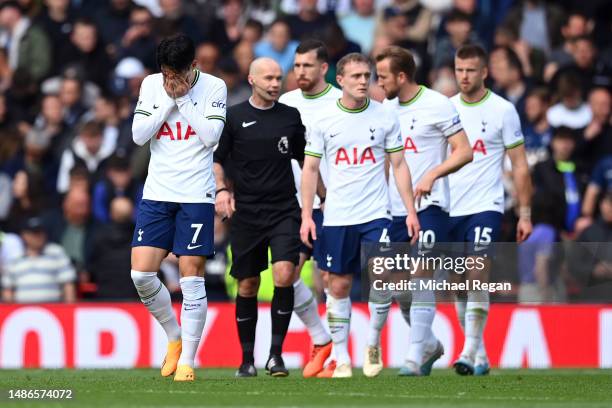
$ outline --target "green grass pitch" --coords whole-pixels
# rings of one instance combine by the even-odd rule
[[[385,370],[378,378],[370,379],[363,376],[359,369],[354,369],[353,379],[303,379],[299,371],[292,371],[288,378],[270,378],[261,371],[258,378],[234,379],[234,369],[198,369],[196,383],[174,383],[171,378],[161,378],[156,369],[132,370],[0,370],[0,407],[15,407],[174,407],[187,408],[199,406],[270,407],[450,407],[454,408],[467,407],[548,407],[612,407],[612,370],[493,370],[489,377],[460,377],[450,370],[435,370],[430,377],[416,378],[397,377],[396,370]],[[17,401],[8,399],[8,389],[73,389],[72,401]]]

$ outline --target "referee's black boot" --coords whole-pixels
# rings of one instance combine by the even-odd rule
[[[238,377],[256,377],[257,375],[257,371],[253,363],[247,363],[249,362],[245,363],[242,363],[237,371],[236,370],[235,376]]]
[[[285,377],[289,375],[289,371],[285,367],[283,359],[280,355],[270,355],[270,356],[265,366],[266,371],[268,375],[275,377]]]

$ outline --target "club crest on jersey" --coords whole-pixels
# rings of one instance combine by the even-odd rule
[[[188,140],[190,136],[197,136],[194,130],[188,125],[186,130],[184,134],[182,132],[182,127],[181,122],[176,122],[175,126],[176,130],[176,135],[172,129],[167,122],[164,122],[159,131],[156,137],[157,140],[159,140],[163,137],[169,137],[171,141],[178,140]]]
[[[289,146],[288,137],[286,136],[282,136],[279,141],[277,145],[279,152],[283,154],[287,154],[289,150]]]
[[[376,128],[369,127],[370,135],[370,140],[375,140],[375,136]]]
[[[373,152],[372,148],[370,147],[365,148],[364,150],[360,152],[358,147],[354,147],[351,149],[347,149],[340,147],[336,153],[335,164],[338,165],[342,163],[349,165],[361,165],[367,162],[376,163],[376,159]]]

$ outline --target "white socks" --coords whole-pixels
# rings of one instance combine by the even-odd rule
[[[142,302],[161,325],[166,333],[169,341],[178,341],[181,337],[181,330],[173,310],[169,292],[157,276],[157,272],[142,272],[131,269],[131,277]]]
[[[335,298],[330,294],[328,294],[327,301],[327,318],[334,347],[337,366],[344,364],[352,364],[348,350],[348,345],[350,325],[351,307],[351,302],[349,297],[339,299]]]
[[[461,355],[466,357],[473,361],[476,359],[476,355],[482,343],[483,333],[487,318],[489,309],[489,293],[486,291],[468,291],[467,303],[465,311],[465,341],[463,350]],[[484,351],[484,345],[482,345],[482,351]]]
[[[378,347],[380,344],[380,340],[381,332],[387,320],[388,314],[392,304],[392,294],[388,291],[378,291],[371,288],[370,291],[368,306],[370,315],[368,339],[368,346],[373,347]]]
[[[431,328],[436,313],[435,295],[432,290],[421,290],[421,285],[419,281],[424,281],[428,278],[413,278],[417,288],[412,295],[413,300],[410,310],[410,322],[411,326],[410,337],[410,344],[407,359],[419,365],[423,363],[423,354],[428,344],[434,337]]]
[[[182,352],[178,364],[193,367],[195,357],[205,324],[207,312],[207,299],[205,287],[205,282],[204,277],[194,276],[180,278],[180,284],[183,296],[183,300],[181,312],[182,342]]]
[[[331,339],[330,335],[323,324],[318,313],[317,303],[311,290],[305,285],[301,279],[299,279],[293,284],[294,290],[294,311],[307,328],[314,345],[323,345],[329,343]]]

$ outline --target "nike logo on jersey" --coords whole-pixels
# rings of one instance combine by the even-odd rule
[[[330,134],[330,138],[333,138],[340,134],[340,132],[334,134]]]
[[[292,313],[292,311],[283,311],[279,310],[276,312],[280,315],[287,315]]]
[[[190,244],[188,244],[187,248],[188,250],[192,250],[200,247],[204,245],[193,245],[193,246]]]
[[[256,121],[248,122],[244,122],[243,120],[242,125],[243,126],[241,127],[246,128],[256,123]]]
[[[153,105],[153,109],[158,109],[159,107],[159,105]]]
[[[237,318],[236,321],[238,322],[242,322],[247,321],[253,319],[250,317],[246,317],[248,318]]]
[[[193,105],[196,106],[197,106],[198,102],[194,102]]]

